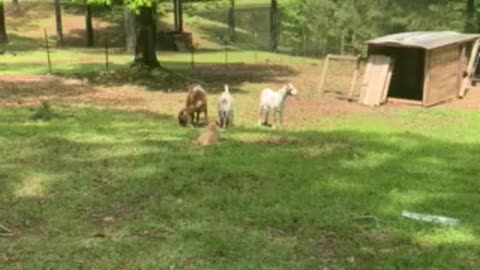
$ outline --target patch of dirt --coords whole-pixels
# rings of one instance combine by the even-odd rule
[[[293,128],[314,126],[320,120],[327,118],[341,118],[352,115],[376,113],[380,114],[412,107],[398,104],[389,104],[376,108],[372,108],[342,99],[335,95],[318,93],[318,75],[321,71],[321,67],[312,65],[302,65],[290,67],[259,65],[245,65],[239,64],[226,69],[212,66],[203,67],[199,75],[205,75],[209,99],[210,115],[215,115],[217,93],[223,90],[223,84],[231,79],[236,82],[232,88],[235,99],[238,119],[256,121],[259,92],[266,87],[277,89],[284,83],[289,81],[293,83],[299,91],[299,96],[287,98],[284,116],[285,128]],[[120,110],[145,112],[168,116],[175,118],[177,113],[184,105],[186,94],[182,89],[180,80],[175,79],[172,83],[161,82],[163,77],[152,74],[146,80],[151,83],[142,84],[144,78],[136,79],[125,79],[123,73],[116,74],[125,80],[116,82],[107,76],[105,80],[92,80],[92,84],[85,79],[66,78],[51,76],[3,76],[0,80],[0,106],[16,107],[21,106],[27,107],[36,106],[42,101],[47,101],[58,104],[73,104],[105,106]],[[480,108],[480,88],[470,90],[465,99],[438,106],[440,107],[476,109]],[[255,143],[270,144],[285,144],[294,142],[277,138],[270,141],[259,141]],[[252,71],[263,71],[266,75],[249,79]],[[259,89],[252,92],[243,89]],[[151,80],[151,76],[156,78],[159,80]],[[167,79],[176,77],[168,75]]]
[[[315,244],[318,256],[323,257],[332,258],[336,256],[336,250],[337,244],[336,237],[334,233],[326,233],[319,235],[315,242]]]
[[[441,108],[468,109],[466,110],[480,109],[480,86],[476,86],[471,89],[467,92],[465,97],[462,99],[455,99],[449,102],[444,103],[439,105],[438,107]]]
[[[44,29],[47,30],[49,37],[55,38],[56,32],[54,7],[53,2],[37,1],[19,1],[20,10],[15,11],[7,1],[6,23],[8,26],[9,34],[17,35],[25,40],[31,40],[37,43],[39,48],[43,46],[44,34]],[[70,46],[85,46],[85,31],[84,27],[85,21],[83,14],[73,14],[64,7],[63,10],[62,22],[64,38],[64,42]],[[110,46],[122,46],[124,43],[124,32],[121,24],[107,21],[95,16],[92,19],[94,30],[95,47],[103,47],[105,38],[107,35]]]

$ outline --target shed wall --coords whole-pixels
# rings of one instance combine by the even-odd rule
[[[434,49],[429,51],[427,59],[428,62],[427,67],[428,85],[424,93],[424,105],[429,106],[457,97],[460,88],[461,62],[462,45],[455,44],[452,45]]]

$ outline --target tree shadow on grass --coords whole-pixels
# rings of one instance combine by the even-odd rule
[[[121,24],[111,25],[111,26],[96,28],[94,31],[94,46],[90,48],[105,48],[105,39],[107,39],[107,46],[110,48],[114,48],[125,47],[125,35]],[[65,35],[64,40],[65,44],[72,47],[86,47],[86,35],[84,29],[72,29]]]
[[[420,211],[453,216],[465,220],[458,230],[471,230],[474,238],[478,233],[475,226],[480,220],[477,215],[480,199],[477,195],[480,186],[477,181],[480,146],[476,144],[454,143],[410,133],[383,133],[348,131],[265,131],[254,129],[235,129],[225,132],[219,146],[203,148],[191,145],[198,131],[177,129],[175,124],[143,114],[91,112],[78,114],[70,124],[58,122],[42,125],[20,123],[12,129],[0,128],[0,139],[10,141],[14,155],[0,162],[2,175],[9,181],[1,181],[0,197],[8,208],[0,209],[1,216],[23,237],[39,237],[42,231],[50,241],[49,248],[55,250],[57,239],[63,235],[61,228],[70,228],[77,239],[90,237],[101,230],[107,239],[123,234],[105,250],[103,241],[92,250],[105,254],[120,254],[134,266],[157,251],[167,249],[176,261],[185,263],[183,255],[174,253],[180,241],[194,263],[182,265],[192,269],[201,267],[194,262],[203,261],[210,267],[233,263],[290,269],[289,262],[301,263],[308,269],[323,265],[349,267],[343,258],[354,256],[357,265],[370,269],[380,266],[390,268],[409,265],[409,269],[421,269],[426,266],[459,268],[478,263],[480,248],[477,243],[464,243],[454,237],[450,245],[427,241],[424,248],[418,233],[428,235],[449,230],[433,225],[414,224],[399,217],[402,210]],[[45,176],[42,197],[19,193],[19,185]],[[384,222],[381,229],[358,224],[353,218],[359,215],[375,215]],[[324,252],[325,231],[330,232],[335,242],[327,261]],[[61,245],[74,250],[64,258],[90,255],[72,242]],[[26,252],[37,247],[14,240],[0,246],[0,252],[17,244]],[[144,241],[156,235],[164,237],[163,241]],[[259,254],[267,254],[276,260],[265,262]],[[115,221],[111,225],[101,220],[111,215]],[[450,255],[445,260],[431,260],[446,253]],[[46,257],[37,257],[42,265],[48,264]],[[108,261],[108,266],[122,263],[113,259]],[[144,251],[143,255],[134,252],[140,245]],[[216,246],[217,240],[226,241],[226,245]],[[29,151],[17,152],[20,145]]]
[[[72,76],[83,79],[87,79],[94,85],[121,86],[128,84],[145,87],[147,91],[161,91],[184,92],[188,83],[199,83],[205,86],[208,93],[218,93],[224,91],[224,85],[228,84],[234,93],[248,93],[240,87],[244,83],[262,83],[266,81],[282,84],[286,82],[286,77],[295,75],[299,72],[289,67],[278,65],[261,65],[235,64],[223,65],[225,64],[197,63],[194,70],[189,69],[189,63],[181,62],[168,62],[168,68],[163,68],[152,71],[132,68],[126,68],[121,65],[111,65],[112,72],[108,73],[103,71],[97,72],[94,70],[102,70],[105,65],[100,63],[92,64],[77,64],[69,67],[62,71],[58,68],[54,68],[59,76]]]
[[[44,39],[27,37],[9,33],[8,35],[9,43],[0,45],[0,50],[4,50],[7,53],[13,54],[26,52],[40,50],[45,48],[45,43]]]
[[[0,95],[1,103],[18,103],[19,105],[24,104],[36,104],[43,100],[60,100],[78,97],[95,91],[89,87],[85,87],[80,81],[66,81],[57,79],[32,77],[32,78],[28,80],[24,79],[23,81],[16,80],[10,81],[0,81]]]

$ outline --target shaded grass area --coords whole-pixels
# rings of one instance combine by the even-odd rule
[[[480,263],[479,228],[480,185],[477,180],[480,158],[476,153],[480,150],[478,137],[480,114],[439,110],[411,110],[387,116],[352,117],[334,122],[324,121],[321,130],[277,131],[249,128],[239,128],[223,132],[220,146],[205,148],[191,146],[199,130],[178,128],[174,119],[160,115],[116,112],[102,109],[54,107],[57,117],[47,122],[31,120],[32,110],[0,108],[0,176],[0,223],[12,229],[14,237],[0,237],[1,269],[84,268],[103,269],[304,269],[472,269]],[[399,217],[402,210],[448,215],[461,219],[461,226],[450,228],[404,220]],[[358,215],[376,215],[381,221],[379,228],[372,223],[355,220]],[[449,130],[443,127],[449,120]]]
[[[266,52],[244,51],[229,51],[227,57],[227,62],[224,51],[212,51],[210,52],[200,52],[195,54],[194,59],[194,67],[200,67],[208,65],[242,64],[277,65],[300,64],[320,64],[322,60],[288,56]],[[105,67],[105,54],[103,50],[99,49],[85,49],[67,48],[65,49],[52,49],[51,54],[52,68],[60,73],[68,73],[69,70],[79,73],[90,72],[99,65]],[[45,50],[36,50],[27,52],[18,52],[14,55],[8,53],[2,56],[2,61],[0,64],[0,74],[7,75],[19,75],[46,74],[48,71],[47,55]],[[158,52],[157,56],[163,67],[181,70],[188,72],[196,72],[192,70],[191,61],[191,53]],[[115,65],[122,65],[127,68],[133,60],[133,55],[115,52],[110,52],[109,59],[110,64]]]

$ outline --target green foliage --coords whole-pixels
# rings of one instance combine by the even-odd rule
[[[48,121],[58,116],[57,115],[54,111],[53,111],[51,106],[48,101],[42,101],[39,106],[35,108],[31,118],[34,120],[39,120]]]
[[[282,36],[290,45],[299,47],[303,45],[306,34],[308,43],[320,46],[319,40],[323,40],[324,46],[331,50],[339,47],[340,37],[343,35],[351,51],[356,52],[361,51],[363,42],[374,37],[397,32],[416,31],[439,31],[446,30],[461,31],[465,29],[467,0],[424,0],[414,1],[392,0],[286,0],[281,2],[282,14],[281,22],[282,26]],[[479,32],[479,26],[473,26],[475,32]],[[474,16],[478,18],[478,10],[474,10]]]

